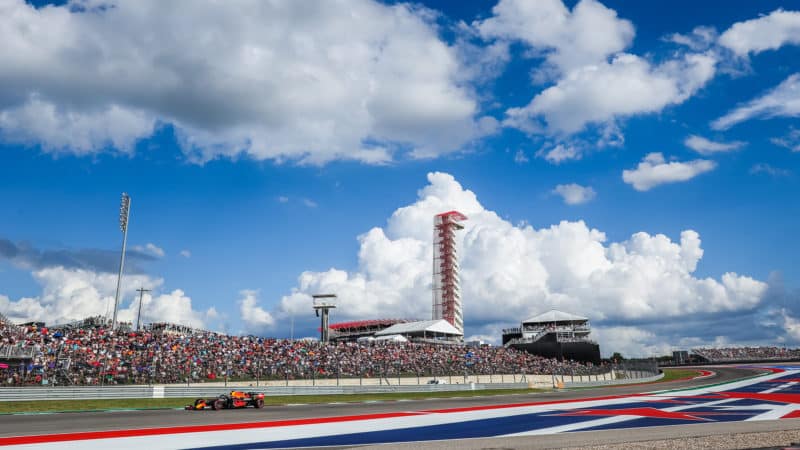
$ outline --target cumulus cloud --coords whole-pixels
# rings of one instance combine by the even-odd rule
[[[0,296],[0,310],[13,321],[19,322],[34,321],[43,321],[49,324],[65,323],[96,315],[111,316],[116,289],[117,274],[97,272],[89,270],[53,266],[32,272],[33,279],[43,288],[41,294],[34,297],[24,297],[15,301]],[[214,307],[204,311],[195,310],[192,305],[192,300],[181,290],[178,289],[155,296],[144,294],[142,305],[142,322],[164,321],[202,328],[218,316]],[[135,290],[142,285],[157,291],[163,286],[163,279],[141,275],[126,275],[123,279],[118,317],[118,321],[135,322],[138,311],[138,296]]]
[[[190,250],[184,249],[179,252],[180,256],[181,256],[188,259],[189,258],[191,258],[192,254]]]
[[[663,355],[670,354],[674,347],[668,343],[655,333],[649,330],[631,326],[614,326],[610,327],[593,327],[593,338],[602,343],[601,351],[608,356],[615,352],[619,352],[624,358],[649,357],[656,355]]]
[[[800,44],[800,12],[778,9],[767,15],[754,19],[735,23],[719,37],[719,44],[729,49],[739,56],[746,56],[752,53],[756,54],[768,50],[775,50],[786,44]]]
[[[620,118],[659,111],[668,106],[682,103],[710,80],[715,73],[716,59],[712,56],[704,54],[688,54],[679,59],[671,60],[656,66],[637,55],[622,53],[617,55],[610,61],[584,66],[569,73],[554,85],[537,94],[527,106],[507,109],[505,125],[526,130],[538,130],[569,134],[580,132],[589,124],[603,124]]]
[[[615,130],[614,142],[622,141],[616,121],[632,116],[657,112],[669,106],[682,103],[706,84],[716,73],[717,57],[713,52],[692,44],[690,53],[683,49],[657,65],[640,56],[624,52],[632,43],[635,33],[632,22],[619,17],[615,11],[594,0],[582,0],[570,11],[561,0],[536,1],[502,0],[492,10],[493,16],[472,24],[485,39],[523,43],[529,50],[528,55],[544,58],[544,64],[535,69],[534,82],[539,83],[554,82],[537,94],[526,106],[508,108],[502,125],[518,129],[532,135],[544,134],[557,138],[559,144],[565,144],[565,138],[588,129],[600,134],[601,147],[610,143],[605,134],[609,129]],[[566,145],[558,152],[559,146],[552,147],[552,158],[548,153],[546,159],[554,162],[577,158],[590,146]],[[712,30],[697,28],[695,40],[712,38]],[[564,149],[571,149],[571,153],[563,154]]]
[[[647,155],[638,165],[636,169],[624,170],[622,177],[624,182],[632,185],[637,191],[646,191],[663,184],[687,181],[701,174],[716,169],[716,162],[700,159],[684,162],[673,161],[667,162],[662,153],[655,152]]]
[[[787,335],[791,337],[795,341],[800,341],[800,320],[792,315],[788,312],[786,310],[782,310],[781,313],[783,320],[783,327]]]
[[[594,189],[588,186],[586,187],[574,183],[569,184],[558,184],[551,192],[560,196],[561,196],[565,204],[570,205],[576,205],[586,203],[592,200],[596,197],[596,193]]]
[[[528,157],[523,150],[520,149],[515,153],[514,160],[517,164],[521,164],[529,162],[529,158]]]
[[[408,149],[420,156],[433,156],[458,149],[487,130],[487,118],[480,118],[475,96],[466,88],[459,51],[438,37],[434,12],[407,4],[387,5],[369,0],[315,2],[313,6],[293,2],[257,4],[244,0],[199,5],[184,1],[165,3],[153,0],[78,1],[59,6],[34,7],[23,0],[1,0],[0,11],[0,132],[6,139],[39,144],[47,151],[88,154],[111,149],[130,153],[138,140],[149,137],[161,123],[173,125],[181,147],[192,161],[202,162],[213,158],[243,155],[253,158],[319,164],[336,159],[351,159],[377,165],[391,160],[400,149]]]
[[[483,21],[478,21],[473,24],[484,38],[496,38],[513,41],[518,40],[543,51],[548,62],[562,72],[567,72],[585,65],[603,62],[608,56],[623,50],[631,44],[635,33],[632,22],[617,17],[617,13],[594,0],[582,0],[570,11],[561,0],[548,0],[532,2],[523,0],[501,0],[492,10],[493,16]]]
[[[149,254],[157,258],[162,258],[165,256],[165,252],[163,249],[152,243],[148,243],[144,246],[140,245],[132,246],[132,250],[134,250],[142,253]]]
[[[739,123],[753,119],[760,118],[765,119],[777,117],[800,117],[800,72],[790,76],[776,87],[761,96],[735,108],[711,123],[712,128],[718,130],[725,130]]]
[[[694,135],[690,135],[685,140],[683,144],[702,155],[710,155],[716,153],[721,153],[734,151],[742,148],[746,144],[742,141],[724,142],[716,142],[700,136]]]
[[[640,232],[621,242],[608,242],[605,234],[581,221],[559,223],[539,230],[524,224],[515,226],[481,204],[473,192],[464,188],[449,174],[432,172],[428,177],[429,184],[419,191],[417,201],[394,211],[385,227],[376,227],[359,236],[358,267],[351,272],[335,268],[323,272],[306,271],[299,275],[297,286],[282,298],[278,313],[308,310],[313,293],[330,292],[338,294],[337,315],[343,320],[387,317],[430,318],[431,298],[432,218],[435,214],[455,209],[469,217],[457,236],[461,271],[461,285],[467,335],[499,335],[501,324],[514,324],[524,317],[553,308],[589,315],[597,326],[616,326],[623,321],[628,325],[698,315],[750,311],[759,304],[766,289],[764,282],[730,272],[718,278],[696,277],[694,273],[703,255],[699,234],[691,230],[683,231],[677,243],[665,235]]]
[[[241,318],[246,327],[246,331],[255,333],[262,332],[266,329],[271,327],[276,323],[271,313],[259,306],[258,292],[254,290],[244,290],[240,292],[242,298],[238,301]]]

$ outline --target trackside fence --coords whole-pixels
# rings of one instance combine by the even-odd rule
[[[142,398],[185,398],[214,397],[226,392],[224,387],[206,386],[191,387],[181,386],[140,386],[72,387],[64,386],[62,387],[36,387],[4,388],[0,389],[0,401],[52,400],[109,399]],[[380,393],[436,392],[496,389],[523,389],[529,386],[525,383],[511,383],[487,385],[471,383],[471,384],[442,385],[358,386],[329,386],[307,387],[301,386],[279,387],[241,387],[236,389],[263,393],[274,396],[293,395],[324,395]]]
[[[153,398],[186,398],[213,397],[233,389],[260,392],[273,396],[294,395],[321,395],[460,391],[493,389],[562,388],[647,382],[656,380],[662,377],[656,364],[648,361],[601,367],[591,373],[564,371],[547,374],[527,375],[523,374],[470,376],[466,375],[438,377],[388,377],[367,380],[358,378],[352,379],[301,380],[283,381],[275,380],[263,381],[197,383],[193,385],[118,385],[94,386],[29,386],[0,388],[0,401]]]

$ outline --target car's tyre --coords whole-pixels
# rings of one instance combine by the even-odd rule
[[[212,408],[214,410],[219,410],[224,409],[226,405],[226,401],[221,398],[217,398],[214,402],[213,401]]]
[[[264,406],[264,402],[263,398],[256,398],[254,402],[254,407],[258,409],[258,408],[262,408]]]

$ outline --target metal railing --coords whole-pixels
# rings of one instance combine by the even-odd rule
[[[35,351],[34,347],[26,346],[8,345],[0,346],[0,359],[8,360],[11,359],[29,359],[33,358]]]
[[[621,364],[607,367],[589,374],[566,370],[549,374],[531,375],[500,374],[475,378],[455,376],[437,377],[440,383],[428,384],[428,379],[398,378],[372,379],[369,384],[358,385],[366,380],[341,380],[344,384],[333,384],[331,380],[320,380],[328,383],[308,385],[308,381],[299,385],[276,385],[274,380],[267,385],[257,383],[225,382],[189,385],[83,386],[40,386],[10,387],[0,388],[0,401],[104,399],[137,398],[182,398],[213,397],[233,389],[258,392],[273,396],[310,395],[324,395],[382,393],[435,392],[498,389],[548,388],[577,387],[646,382],[656,380],[664,376],[651,366]]]

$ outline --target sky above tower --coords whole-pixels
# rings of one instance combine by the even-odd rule
[[[800,346],[800,270],[796,264],[800,182],[800,3],[771,1],[689,2],[519,0],[403,3],[366,0],[302,2],[229,1],[220,3],[92,0],[34,2],[0,0],[0,261],[0,312],[14,319],[62,322],[110,312],[122,237],[117,224],[120,193],[131,194],[131,214],[120,320],[132,320],[138,308],[136,289],[144,286],[143,321],[171,321],[228,332],[280,337],[318,335],[310,295],[336,292],[339,303],[330,320],[429,318],[430,313],[433,215],[456,209],[470,218],[457,235],[466,337],[500,342],[500,329],[517,325],[521,319],[553,308],[588,316],[603,352],[640,356],[705,345],[758,344]]]

